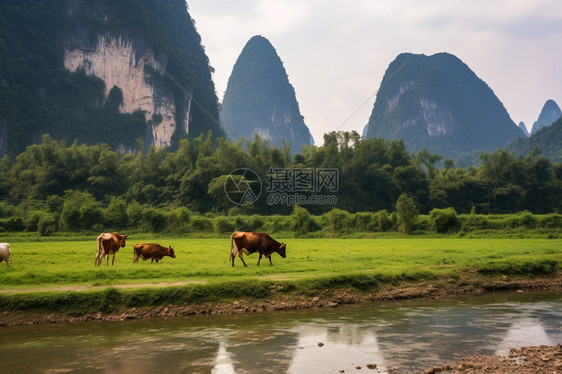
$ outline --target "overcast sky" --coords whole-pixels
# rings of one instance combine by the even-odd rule
[[[516,124],[523,120],[530,131],[547,99],[553,99],[562,107],[562,1],[558,0],[280,0],[187,0],[189,10],[215,72],[213,77],[218,97],[221,102],[234,64],[246,42],[254,35],[262,35],[272,43],[281,59],[296,93],[300,109],[317,145],[322,145],[324,133],[337,130],[361,132],[368,120],[383,76],[389,64],[402,52],[430,54],[446,52],[456,55],[492,88]]]

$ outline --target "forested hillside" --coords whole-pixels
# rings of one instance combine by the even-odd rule
[[[91,144],[106,143],[113,148],[138,149],[138,138],[150,145],[153,141],[152,129],[168,117],[173,134],[170,144],[187,135],[195,137],[210,130],[220,136],[222,131],[218,123],[218,102],[211,77],[211,68],[191,19],[182,0],[170,0],[164,3],[154,0],[125,0],[109,1],[55,0],[33,1],[5,0],[0,3],[0,115],[1,153],[19,154],[28,144],[40,143],[42,135],[48,133],[55,139],[77,140]],[[146,109],[154,114],[148,118],[133,105],[130,112],[124,112],[124,106],[135,104],[122,101],[132,95],[126,88],[107,86],[103,80],[89,71],[113,69],[118,66],[97,67],[87,53],[111,46],[117,49],[131,48],[135,66],[142,68],[141,62],[146,61],[138,84],[148,84],[150,104]],[[70,57],[81,57],[84,62],[75,70],[69,70]],[[109,74],[117,77],[129,72],[122,70]]]
[[[377,138],[362,141],[357,133],[333,132],[325,135],[324,146],[314,146],[291,158],[288,150],[269,146],[256,137],[253,141],[232,143],[221,139],[214,145],[210,136],[181,140],[177,151],[151,147],[147,153],[122,154],[114,151],[107,145],[64,144],[45,136],[42,144],[30,146],[13,160],[6,156],[0,164],[0,218],[8,221],[4,227],[34,230],[47,227],[54,229],[88,229],[94,227],[127,227],[142,219],[151,220],[154,230],[162,226],[170,214],[179,222],[190,217],[190,212],[204,212],[256,214],[287,214],[293,211],[293,204],[269,204],[265,185],[269,168],[315,169],[330,168],[339,170],[339,187],[333,193],[338,199],[334,204],[313,204],[302,206],[316,215],[337,208],[353,212],[394,211],[398,197],[404,193],[411,197],[420,213],[427,213],[434,208],[452,207],[459,213],[508,213],[528,210],[534,213],[562,212],[562,164],[552,164],[547,158],[531,154],[525,157],[516,157],[503,149],[482,156],[482,166],[465,169],[455,168],[451,160],[446,160],[442,169],[436,165],[442,157],[422,151],[411,156],[401,141],[390,141]],[[263,193],[252,205],[240,207],[229,201],[225,193],[225,179],[235,168],[249,168],[258,173],[264,184]]]
[[[541,154],[548,158],[553,162],[558,163],[562,163],[562,117],[554,123],[548,126],[541,128],[532,134],[531,137],[519,139],[511,143],[507,148],[509,150],[515,152],[516,155],[525,155],[537,149]]]

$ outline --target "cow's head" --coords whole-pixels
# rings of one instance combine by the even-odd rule
[[[280,244],[278,252],[281,257],[284,258],[286,257],[286,245],[285,243],[281,243],[281,246]]]
[[[168,250],[167,251],[168,255],[173,258],[176,258],[176,255],[175,255],[173,247],[169,246]]]
[[[125,247],[126,238],[127,238],[129,234],[124,234],[126,235],[118,235],[119,243],[120,247]]]

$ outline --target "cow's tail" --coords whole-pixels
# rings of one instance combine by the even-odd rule
[[[95,265],[101,265],[101,257],[104,249],[103,248],[102,235],[104,234],[101,234],[101,235],[97,237],[97,251],[95,261]]]
[[[239,250],[235,239],[233,234],[231,237],[231,248],[230,257],[229,257],[232,263],[232,266],[234,266],[234,261],[235,257]]]

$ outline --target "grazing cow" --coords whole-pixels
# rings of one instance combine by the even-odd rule
[[[137,263],[140,256],[144,261],[150,258],[152,263],[156,260],[156,264],[160,260],[165,256],[169,256],[172,258],[176,258],[173,248],[171,246],[167,248],[157,243],[151,243],[147,244],[138,244],[134,246],[134,252],[133,263]]]
[[[243,258],[244,253],[247,255],[257,252],[259,253],[259,257],[257,265],[259,265],[262,257],[265,257],[269,259],[271,265],[272,265],[271,256],[274,252],[278,253],[282,258],[286,258],[286,244],[277,242],[266,233],[245,232],[235,231],[231,236],[231,257],[232,267],[234,267],[234,261],[237,254],[246,268],[247,266]]]
[[[100,266],[102,262],[103,257],[107,255],[107,266],[109,261],[109,255],[113,254],[112,265],[114,265],[115,254],[121,247],[125,247],[125,241],[129,234],[122,235],[115,233],[101,233],[97,239],[97,252],[95,260],[95,265]]]
[[[8,268],[10,264],[10,260],[11,252],[10,245],[7,243],[0,243],[0,263],[5,260],[7,264]]]

